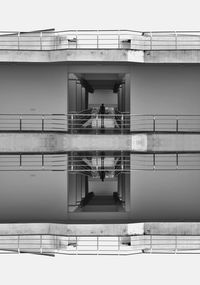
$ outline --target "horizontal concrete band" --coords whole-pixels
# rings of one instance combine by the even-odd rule
[[[74,236],[112,236],[135,235],[140,235],[144,234],[144,223],[128,224],[62,224],[40,223],[16,223],[14,224],[0,224],[0,236],[5,235],[51,235]]]
[[[150,63],[200,63],[200,50],[196,49],[164,50],[149,50],[145,51],[141,50],[115,49],[65,49],[61,50],[50,50],[52,51],[45,50],[39,51],[41,50],[0,50],[0,62],[33,62],[41,63],[48,62],[46,63],[57,62],[122,62],[127,62]]]
[[[0,236],[7,235],[50,235],[73,236],[116,236],[139,235],[178,235],[185,236],[200,235],[200,223],[194,222],[189,223],[187,222],[175,223],[177,222],[167,223],[156,223],[141,223],[119,224],[63,224],[41,223],[18,223],[0,224]]]
[[[200,152],[200,134],[151,134],[153,135],[146,134],[112,135],[106,135],[102,134],[96,135],[85,135],[83,134],[79,135],[73,134],[31,133],[0,133],[0,153],[57,153],[73,151],[119,151],[142,152]]]
[[[113,62],[144,62],[144,51],[127,50],[115,49],[64,49],[60,50],[36,50],[0,50],[0,62],[34,62],[41,63],[48,62],[46,63],[57,62]]]
[[[0,133],[0,152],[13,152],[20,153],[31,152],[35,153],[40,152],[55,152],[82,151],[117,151],[121,150],[126,151],[132,151],[132,135],[79,135],[67,134],[29,133]],[[146,142],[145,137],[136,135],[135,137],[134,148],[138,145],[139,149],[146,147]],[[144,139],[145,146],[140,146],[141,142],[142,144]]]

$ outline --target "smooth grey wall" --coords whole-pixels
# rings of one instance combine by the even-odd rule
[[[131,171],[131,216],[134,220],[143,221],[194,221],[200,221],[200,180],[199,171],[191,170],[193,171],[187,171]]]
[[[131,113],[134,114],[200,114],[200,66],[193,64],[182,64],[178,65],[168,64],[135,64],[132,66],[131,81]]]
[[[62,220],[67,218],[68,207],[67,192],[68,179],[67,172],[63,171],[12,171],[4,172],[0,172],[0,222],[8,221],[9,222],[20,222],[24,221],[28,222],[35,221],[49,221]]]
[[[67,111],[67,86],[68,82],[67,77],[67,66],[60,64],[10,64],[0,64],[0,113],[42,114],[65,114]]]

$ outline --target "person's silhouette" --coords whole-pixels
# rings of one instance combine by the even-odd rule
[[[99,114],[105,114],[105,105],[103,104],[102,103],[99,109]]]

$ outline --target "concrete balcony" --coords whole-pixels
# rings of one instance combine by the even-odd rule
[[[124,30],[118,31],[65,31],[43,30],[45,31],[25,32],[1,32],[0,37],[0,62],[120,62],[159,63],[200,63],[200,46],[199,42],[200,36],[200,32],[194,32],[190,31],[186,32],[150,32],[128,31]]]

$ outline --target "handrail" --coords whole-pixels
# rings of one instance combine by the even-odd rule
[[[19,235],[0,235],[0,254],[17,253],[19,254],[24,253],[28,253],[46,255],[64,254],[65,255],[131,255],[141,253],[149,254],[152,253],[167,253],[171,254],[186,253],[200,253],[200,235],[137,235],[119,236],[121,235],[113,236],[77,236],[45,235],[41,234],[35,235]]]
[[[136,170],[151,171],[179,171],[200,170],[200,152],[198,153],[146,153],[145,154],[137,153],[127,154],[123,153],[105,154],[104,159],[112,158],[112,161],[107,161],[102,166],[99,160],[101,157],[88,152],[88,155],[82,154],[74,155],[65,153],[61,154],[0,154],[0,171],[33,171],[31,170],[39,171],[68,171],[73,174],[79,173],[83,173],[87,175],[98,173],[98,171],[112,172],[115,176],[121,173],[129,173]],[[92,163],[97,159],[97,165]]]
[[[68,114],[0,114],[0,131],[38,131],[43,132],[48,131],[78,133],[83,133],[94,132],[98,133],[107,132],[121,133],[140,132],[200,132],[200,115],[191,114],[181,115],[149,114],[139,114],[117,113],[113,114],[83,113],[72,113]]]
[[[42,50],[77,49],[122,49],[145,50],[149,50],[172,49],[176,50],[180,49],[200,49],[200,45],[199,41],[200,37],[200,31],[145,31],[123,30],[69,30],[57,31],[49,29],[51,30],[43,30],[26,32],[12,31],[0,31],[0,49],[23,50]]]

